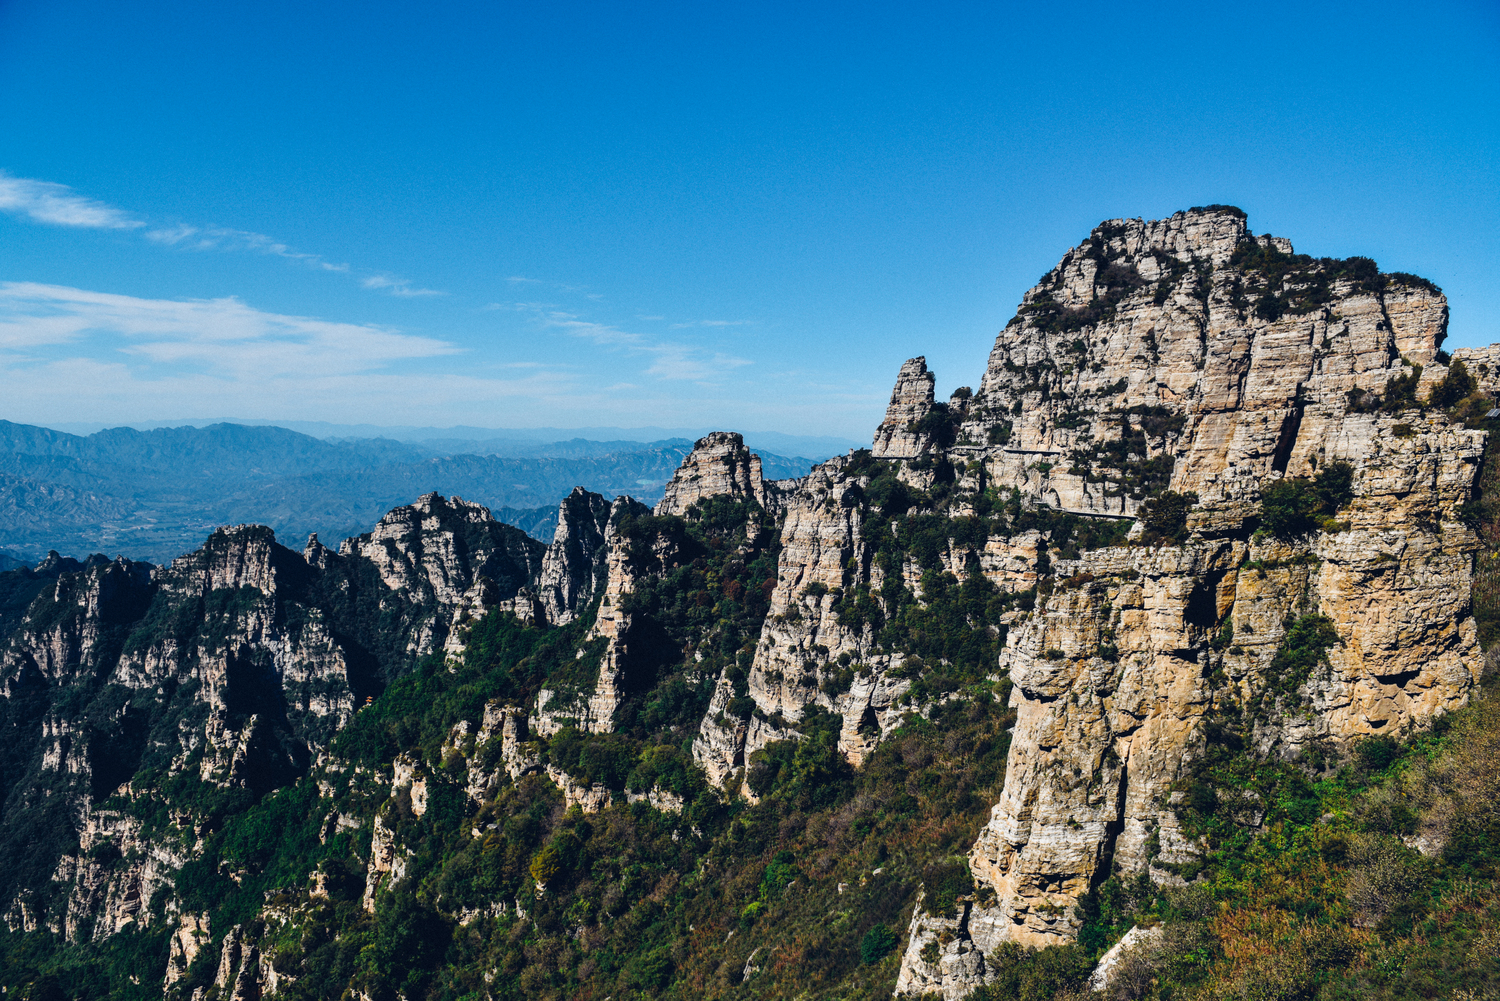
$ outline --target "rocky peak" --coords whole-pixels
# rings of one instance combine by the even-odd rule
[[[1368,258],[1316,259],[1294,254],[1288,241],[1251,236],[1241,215],[1218,209],[1149,223],[1133,220],[1107,222],[1027,294],[1017,314],[996,340],[983,382],[963,418],[959,435],[997,463],[993,475],[1041,504],[1090,514],[1131,516],[1154,488],[1197,494],[1211,521],[1225,528],[1250,514],[1263,484],[1282,475],[1305,476],[1344,448],[1330,437],[1340,428],[1365,427],[1372,434],[1380,423],[1370,406],[1356,407],[1350,393],[1381,397],[1390,383],[1426,364],[1416,395],[1424,395],[1445,370],[1433,363],[1447,326],[1447,304],[1434,285],[1408,275],[1382,275]]]
[[[517,529],[494,520],[487,508],[455,497],[450,500],[430,492],[411,505],[396,508],[384,517],[372,532],[343,541],[340,555],[361,557],[373,563],[387,587],[394,591],[403,591],[458,618],[477,615],[500,602],[509,601],[540,572],[544,545]],[[413,641],[424,651],[437,648],[450,630],[434,620],[434,628]]]
[[[547,622],[559,625],[569,623],[598,591],[607,550],[606,531],[610,521],[612,506],[602,495],[576,487],[559,505],[557,530],[542,559],[538,588],[538,594]]]
[[[107,670],[111,643],[117,640],[120,627],[142,614],[150,603],[154,592],[152,565],[121,559],[91,558],[81,569],[59,573],[54,581],[37,595],[7,646],[0,648],[0,672],[8,693],[39,675],[58,682]],[[61,563],[77,565],[76,561],[67,560]]]
[[[949,961],[991,950],[1005,939],[1042,947],[1075,935],[1074,905],[1101,877],[1101,860],[1169,882],[1171,866],[1192,860],[1201,848],[1181,834],[1169,797],[1225,705],[1285,704],[1254,721],[1249,738],[1260,753],[1292,757],[1316,741],[1333,745],[1426,722],[1465,703],[1481,668],[1469,603],[1475,536],[1458,515],[1475,477],[1485,437],[1421,405],[1446,370],[1438,360],[1448,314],[1440,289],[1414,275],[1384,274],[1369,259],[1332,260],[1297,255],[1286,239],[1252,235],[1239,211],[1212,207],[1154,222],[1111,220],[1098,227],[1031,291],[996,341],[983,383],[958,420],[948,458],[982,472],[982,484],[1017,491],[1031,505],[1104,518],[1134,518],[1175,493],[1186,511],[1178,529],[1155,546],[1101,546],[1052,565],[1058,586],[1011,626],[998,665],[1012,680],[1016,722],[1002,795],[970,855],[971,871],[996,896],[993,908],[975,905],[958,928],[914,928],[900,981],[911,988],[961,997],[983,980],[983,968]],[[1333,468],[1350,482],[1322,529],[1268,527],[1265,498],[1282,481],[1306,484]],[[1321,615],[1334,636],[1322,665],[1290,698],[1267,693],[1271,666],[1294,620]],[[938,937],[948,943],[939,964],[921,959],[919,945]]]
[[[327,569],[331,562],[337,555],[335,551],[330,549],[321,543],[317,533],[311,533],[303,550],[303,558],[309,565],[319,569]]]
[[[931,434],[920,426],[934,409],[934,395],[935,377],[927,368],[925,356],[908,359],[901,367],[884,420],[877,429],[874,436],[873,453],[877,458],[912,458],[922,453],[931,443]]]
[[[753,500],[765,507],[766,496],[761,459],[745,446],[742,435],[732,432],[714,432],[699,440],[666,486],[664,496],[655,509],[656,515],[683,515],[694,503],[712,496],[727,495],[738,500]]]
[[[55,578],[62,573],[76,572],[90,566],[108,562],[107,558],[99,554],[91,555],[85,563],[69,557],[61,557],[56,550],[49,550],[45,558],[37,564],[32,572],[39,576]]]
[[[1120,256],[1131,262],[1164,253],[1182,262],[1206,260],[1215,265],[1224,264],[1249,234],[1246,214],[1234,207],[1217,205],[1180,211],[1165,219],[1146,221],[1140,218],[1108,220],[1093,230],[1089,240],[1073,253],[1102,247],[1106,256]],[[1291,253],[1290,241],[1281,242],[1284,253]]]
[[[251,587],[269,595],[277,590],[277,564],[289,556],[295,559],[297,555],[277,544],[272,529],[259,525],[238,525],[219,528],[210,536],[201,549],[174,560],[161,576],[174,590],[204,594],[217,590]]]

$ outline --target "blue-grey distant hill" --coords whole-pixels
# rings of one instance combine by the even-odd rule
[[[316,421],[272,421],[226,417],[207,419],[199,418],[137,423],[132,426],[141,431],[165,428],[195,427],[202,428],[222,423],[253,427],[276,426],[326,440],[354,440],[385,439],[431,447],[453,446],[461,451],[487,451],[491,454],[522,456],[535,449],[565,442],[584,442],[595,445],[644,444],[679,438],[695,440],[713,431],[738,431],[752,450],[784,456],[803,456],[817,461],[847,453],[850,449],[867,446],[869,442],[828,435],[795,435],[782,432],[748,430],[736,427],[631,427],[603,426],[568,428],[544,427],[518,428],[487,428],[471,426],[433,427],[335,423]],[[87,422],[52,425],[58,430],[84,436],[105,429],[105,425]]]
[[[114,428],[83,436],[0,420],[0,550],[33,562],[50,550],[80,556],[96,552],[161,562],[192,549],[218,525],[250,522],[270,525],[287,544],[298,547],[308,533],[317,532],[330,544],[367,529],[387,511],[432,490],[485,504],[501,519],[549,541],[557,503],[576,485],[611,496],[626,494],[652,503],[693,444],[688,438],[672,438],[646,443],[632,441],[472,439],[401,441],[379,438],[321,439],[279,427],[224,424],[147,430]],[[813,460],[760,452],[768,479],[805,475]]]

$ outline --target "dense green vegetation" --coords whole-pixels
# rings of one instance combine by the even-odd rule
[[[984,686],[926,720],[914,716],[858,771],[849,768],[828,740],[837,718],[815,716],[802,722],[808,740],[771,747],[758,767],[761,804],[727,803],[700,783],[678,784],[688,801],[681,816],[621,801],[592,816],[563,809],[554,785],[538,776],[507,780],[477,809],[461,793],[468,764],[485,760],[485,748],[442,754],[454,721],[476,718],[487,693],[533,678],[536,665],[575,640],[563,630],[536,630],[498,614],[481,623],[486,635],[453,671],[434,661],[392,685],[356,718],[337,744],[332,798],[304,780],[229,813],[178,881],[185,908],[210,912],[216,939],[236,923],[259,932],[277,967],[298,977],[286,997],[337,997],[349,982],[377,997],[465,998],[486,987],[495,997],[715,996],[733,991],[751,954],[762,949],[746,987],[752,996],[781,997],[806,989],[863,996],[889,989],[896,967],[895,938],[924,871],[967,849],[1002,781],[1010,715]],[[158,933],[117,935],[105,945],[61,949],[50,935],[0,933],[0,952],[10,985],[57,983],[68,997],[153,997],[165,962],[165,937]],[[552,758],[596,756],[604,772],[635,788],[689,773],[681,745],[564,732],[542,747]],[[373,915],[359,904],[364,885],[355,855],[369,853],[369,817],[377,811],[412,852],[405,881],[379,894]],[[374,780],[383,757],[396,749],[425,761],[432,775],[423,815]],[[172,821],[152,794],[122,807],[145,815],[147,829],[170,838]],[[207,986],[218,953],[207,949],[182,986]],[[325,837],[330,815],[366,817],[360,829]],[[506,908],[460,926],[447,916],[496,902]],[[321,873],[328,896],[308,896],[309,873]],[[269,899],[283,918],[255,917]]]
[[[1125,496],[1138,501],[1166,491],[1175,465],[1171,450],[1162,447],[1183,428],[1184,418],[1164,408],[1138,405],[1112,413],[1119,419],[1119,435],[1091,442],[1069,453],[1072,474],[1084,477],[1089,483],[1106,483],[1105,495],[1109,497]]]
[[[1270,484],[1262,493],[1261,514],[1261,527],[1277,537],[1291,539],[1317,530],[1336,531],[1343,527],[1333,516],[1353,500],[1352,484],[1353,468],[1347,462],[1329,464],[1311,479],[1300,477],[1283,478]]]
[[[665,727],[681,735],[696,727],[705,714],[715,678],[725,669],[741,695],[754,649],[775,583],[779,545],[773,523],[758,505],[717,497],[698,502],[687,518],[643,516],[624,522],[620,530],[630,541],[633,565],[643,574],[622,607],[634,617],[629,640],[632,657],[626,700],[616,717],[616,727],[641,740]]]
[[[1500,952],[1491,929],[1500,912],[1496,881],[1500,859],[1500,815],[1494,805],[1500,783],[1500,700],[1492,683],[1473,706],[1443,720],[1432,732],[1407,739],[1370,738],[1340,757],[1315,747],[1293,762],[1251,751],[1250,718],[1229,707],[1210,728],[1207,750],[1182,781],[1184,830],[1209,845],[1206,859],[1181,875],[1200,878],[1192,888],[1162,891],[1135,874],[1117,873],[1080,907],[1087,922],[1078,947],[1094,954],[1134,923],[1160,927],[1164,938],[1128,957],[1110,992],[1116,998],[1404,999],[1490,996],[1500,985]],[[1066,969],[1015,993],[989,991],[976,997],[1044,997],[1078,987],[1077,974]]]
[[[1247,294],[1259,291],[1253,302],[1253,313],[1262,319],[1274,321],[1284,315],[1301,315],[1321,309],[1334,301],[1334,284],[1348,282],[1364,292],[1381,293],[1394,284],[1441,295],[1441,290],[1428,280],[1404,273],[1382,274],[1373,259],[1354,256],[1348,259],[1316,258],[1301,254],[1285,254],[1272,244],[1246,241],[1236,249],[1229,262],[1253,284],[1236,286],[1237,304],[1243,305]]]
[[[956,470],[944,459],[929,463],[933,484],[924,492],[902,481],[892,465],[856,452],[849,473],[871,477],[864,490],[847,495],[852,503],[862,503],[862,537],[877,540],[872,564],[880,569],[881,588],[875,593],[867,580],[852,571],[836,605],[841,625],[869,630],[879,650],[906,653],[902,672],[913,680],[908,699],[915,704],[972,685],[991,675],[1006,634],[999,617],[1013,608],[1030,609],[1035,604],[1036,591],[1003,592],[980,573],[977,564],[966,565],[961,578],[948,569],[945,553],[981,549],[988,538],[1038,531],[1046,538],[1037,556],[1037,570],[1045,577],[1051,570],[1050,548],[1066,559],[1076,559],[1081,551],[1122,543],[1131,523],[1118,520],[1088,518],[1022,503],[1019,491],[984,487],[974,492],[958,491]],[[922,570],[918,594],[905,586],[901,567],[913,559]],[[851,662],[839,665],[853,673],[862,667]],[[959,514],[952,509],[960,505],[973,513]]]

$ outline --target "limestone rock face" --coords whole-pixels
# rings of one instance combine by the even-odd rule
[[[141,687],[191,679],[202,683],[203,700],[216,712],[221,729],[227,723],[226,708],[265,683],[282,690],[288,711],[312,719],[327,719],[335,730],[352,718],[354,703],[349,666],[344,649],[332,636],[326,614],[309,608],[296,625],[288,625],[285,604],[304,597],[310,569],[303,557],[277,544],[272,531],[264,526],[242,525],[218,529],[199,551],[180,558],[156,573],[156,603],[173,609],[221,603],[233,595],[222,643],[181,645],[171,636],[126,649],[115,672],[119,682]]]
[[[1453,352],[1453,357],[1464,362],[1469,374],[1475,378],[1479,388],[1493,395],[1500,392],[1500,344],[1494,344],[1483,347],[1471,348],[1459,348]]]
[[[913,458],[920,454],[931,444],[930,437],[922,432],[917,425],[933,411],[935,376],[927,370],[925,356],[907,360],[901,367],[884,420],[875,432],[873,454],[879,458]]]
[[[145,763],[169,773],[190,771],[206,784],[264,792],[294,779],[349,720],[366,694],[410,667],[418,656],[452,645],[467,620],[513,601],[540,575],[544,546],[493,520],[483,507],[430,495],[384,519],[374,532],[332,551],[312,537],[301,554],[280,545],[268,527],[248,525],[220,528],[200,548],[165,567],[94,557],[83,563],[54,558],[31,575],[49,579],[0,647],[1,713],[10,732],[34,734],[33,764],[21,757],[1,789],[10,797],[5,817],[51,795],[59,798],[72,832],[56,832],[59,846],[76,834],[82,852],[58,855],[55,879],[69,887],[40,912],[28,887],[12,898],[15,924],[45,925],[68,937],[109,935],[150,916],[141,904],[202,845],[198,822],[185,815],[182,843],[131,846],[136,827],[105,801],[129,793],[128,781]],[[562,581],[563,608],[589,590]],[[419,781],[408,791],[422,803]]]
[[[154,921],[148,905],[152,896],[161,886],[171,887],[174,874],[187,861],[179,846],[141,837],[140,819],[115,810],[94,810],[84,819],[76,853],[62,856],[52,877],[55,883],[71,884],[59,931],[70,942],[101,941],[130,927],[150,927]],[[124,865],[112,864],[114,859],[123,859]]]
[[[406,593],[434,610],[420,628],[413,631],[408,648],[418,656],[440,648],[449,634],[466,621],[477,618],[502,601],[514,600],[520,590],[539,575],[544,547],[515,528],[496,522],[484,506],[431,493],[409,506],[397,508],[385,516],[371,533],[343,541],[340,555],[361,557],[373,564],[389,590]]]
[[[1144,926],[1134,926],[1122,938],[1101,957],[1089,981],[1089,990],[1100,992],[1107,991],[1120,963],[1130,951],[1141,949],[1149,950],[1163,939],[1165,933],[1160,926],[1148,928]]]
[[[164,993],[169,991],[172,985],[182,978],[203,947],[210,940],[210,927],[208,915],[185,914],[179,920],[178,927],[169,940],[169,957],[163,984]]]
[[[631,616],[622,609],[625,596],[633,589],[640,573],[671,558],[666,551],[651,554],[643,566],[639,554],[634,554],[621,530],[623,522],[648,513],[648,508],[630,498],[621,496],[610,507],[601,543],[604,562],[604,591],[596,617],[585,636],[585,641],[604,640],[593,693],[571,692],[564,695],[545,689],[539,693],[536,716],[530,721],[531,728],[541,736],[550,736],[565,726],[572,725],[587,732],[602,733],[612,732],[614,715],[620,701],[620,687],[628,656]]]
[[[538,591],[547,622],[562,625],[572,621],[598,592],[603,561],[608,550],[606,535],[612,505],[602,496],[577,487],[560,503],[557,530],[542,559]]]
[[[153,596],[151,565],[121,559],[111,562],[97,556],[90,559],[80,571],[61,574],[39,597],[48,614],[27,616],[0,653],[8,695],[30,680],[60,684],[110,668],[108,646],[100,642],[109,621],[130,620],[142,614]]]
[[[1258,723],[1253,737],[1261,751],[1291,755],[1315,740],[1339,741],[1426,721],[1465,702],[1479,664],[1467,599],[1476,540],[1457,515],[1473,484],[1484,438],[1414,406],[1446,371],[1438,359],[1448,306],[1426,283],[1296,257],[1287,239],[1251,235],[1239,212],[1211,207],[1156,222],[1105,222],[1031,292],[996,344],[978,394],[936,405],[924,359],[904,364],[872,453],[915,489],[931,490],[946,463],[955,493],[1016,490],[1025,503],[1107,518],[1133,518],[1163,490],[1195,495],[1185,544],[1098,550],[1061,561],[1043,531],[950,542],[939,561],[955,577],[977,570],[1005,593],[1059,581],[1030,613],[1015,613],[999,669],[1010,674],[1019,716],[1002,797],[971,855],[972,870],[994,893],[994,905],[973,904],[947,936],[940,968],[922,967],[919,947],[937,933],[915,929],[902,983],[958,997],[983,978],[982,952],[1007,938],[1041,946],[1073,936],[1072,906],[1110,864],[1173,878],[1164,865],[1193,857],[1170,809],[1171,788],[1202,743],[1205,721],[1218,705],[1258,698],[1288,623],[1302,613],[1327,615],[1339,637],[1322,672],[1302,682],[1292,711]],[[722,677],[693,750],[712,780],[730,783],[760,746],[800,736],[795,722],[813,705],[843,715],[842,750],[858,762],[898,718],[908,683],[893,669],[901,658],[843,612],[850,593],[885,594],[890,574],[923,601],[922,567],[875,560],[882,523],[862,496],[872,473],[852,460],[831,460],[780,497],[782,550],[772,604],[746,683]],[[1309,477],[1337,462],[1352,467],[1352,499],[1331,531],[1288,540],[1252,536],[1264,488],[1283,477]],[[1408,375],[1417,386],[1411,411],[1362,405]]]
[[[1432,414],[1375,415],[1352,410],[1351,391],[1378,392],[1410,362],[1431,366],[1449,314],[1439,295],[1394,284],[1382,293],[1334,278],[1330,305],[1268,321],[1237,305],[1254,274],[1235,273],[1221,238],[1164,244],[1153,224],[1107,223],[1037,288],[996,344],[977,410],[1014,415],[1007,450],[985,456],[997,480],[1029,490],[1039,502],[1091,512],[1132,513],[1140,507],[1126,476],[1112,478],[1094,441],[1138,435],[1139,459],[1157,458],[1171,488],[1200,497],[1189,524],[1203,533],[1183,546],[1097,550],[1055,572],[1081,584],[1057,589],[1011,636],[1000,666],[1010,671],[1018,717],[1003,794],[971,855],[972,870],[995,889],[1006,935],[1031,946],[1066,940],[1075,933],[1073,905],[1109,863],[1128,872],[1158,863],[1151,851],[1194,851],[1171,838],[1170,786],[1202,743],[1206,713],[1227,701],[1249,702],[1270,687],[1266,675],[1289,622],[1308,611],[1329,615],[1340,637],[1325,671],[1303,684],[1298,701],[1311,707],[1257,723],[1256,743],[1290,755],[1313,739],[1344,740],[1425,721],[1466,701],[1480,667],[1469,598],[1476,539],[1457,514],[1473,485],[1485,438]],[[1310,476],[1336,461],[1352,465],[1354,499],[1339,530],[1284,542],[1254,539],[1242,528],[1266,484],[1285,476]],[[1108,320],[1082,326],[1072,342],[1035,321],[1049,298],[1066,309],[1084,309],[1103,269],[1159,279],[1127,293]],[[1190,303],[1160,276],[1185,254],[1199,270],[1200,299]],[[1018,456],[1057,456],[1054,470],[1023,477]],[[1228,629],[1236,643],[1220,651],[1211,633]],[[1248,239],[1227,221],[1223,239]]]
[[[737,500],[753,500],[767,507],[761,459],[746,447],[740,434],[731,432],[714,432],[697,441],[693,449],[665,487],[664,495],[655,508],[656,515],[684,515],[694,503],[713,496],[727,496]]]
[[[1309,270],[1306,283],[1277,285],[1253,267],[1253,254],[1291,254],[1287,240],[1248,237],[1243,218],[1227,212],[1196,212],[1155,223],[1121,219],[1104,223],[1024,297],[1020,311],[996,341],[983,381],[964,418],[963,437],[978,442],[1005,439],[1003,447],[975,447],[993,477],[1050,506],[1097,514],[1134,515],[1150,486],[1141,479],[1164,478],[1172,491],[1197,493],[1205,516],[1227,527],[1243,521],[1267,477],[1309,474],[1348,407],[1349,391],[1381,392],[1389,379],[1422,364],[1424,386],[1443,373],[1433,362],[1446,325],[1447,307],[1441,294],[1390,280],[1380,291],[1370,281]],[[1154,469],[1129,469],[1127,455],[1157,462]],[[1323,285],[1317,297],[1305,293],[1314,282]]]
[[[835,459],[818,467],[785,498],[777,581],[749,674],[747,697],[753,699],[758,715],[744,721],[727,712],[736,694],[732,682],[721,678],[694,746],[694,756],[715,783],[723,782],[749,755],[774,740],[796,739],[796,732],[761,717],[777,717],[796,721],[810,704],[843,714],[844,730],[839,745],[854,761],[862,760],[885,729],[899,721],[897,700],[909,684],[886,676],[889,656],[875,653],[867,630],[842,627],[835,605],[843,592],[868,579],[881,580],[881,569],[873,564],[871,548],[865,543],[856,502],[862,479],[845,475],[847,460]],[[830,695],[825,685],[842,667],[861,663],[847,691]]]

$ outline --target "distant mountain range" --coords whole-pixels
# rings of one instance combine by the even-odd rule
[[[365,529],[388,510],[433,490],[484,504],[500,519],[549,542],[559,501],[576,485],[611,496],[628,494],[648,503],[660,498],[663,486],[693,445],[689,438],[668,438],[651,442],[454,437],[411,441],[363,437],[327,440],[280,427],[225,424],[145,430],[118,427],[83,436],[0,420],[0,559],[36,561],[49,550],[80,557],[96,552],[161,563],[190,550],[218,525],[244,523],[269,524],[284,542],[297,547],[310,532],[334,541]],[[761,452],[767,479],[804,476],[815,460]]]
[[[387,439],[426,447],[462,443],[461,451],[474,451],[481,445],[487,454],[528,455],[533,447],[582,441],[604,445],[624,443],[647,444],[669,439],[696,440],[715,430],[740,431],[747,446],[756,451],[821,460],[870,444],[865,441],[825,435],[795,435],[771,431],[747,431],[731,427],[632,427],[604,426],[569,428],[544,427],[524,428],[488,428],[472,426],[433,427],[335,423],[316,421],[272,421],[226,417],[222,418],[187,418],[169,421],[138,422],[129,426],[141,431],[188,427],[204,428],[218,424],[279,427],[326,440]],[[82,436],[109,428],[100,423],[81,422],[50,425],[53,429]]]

